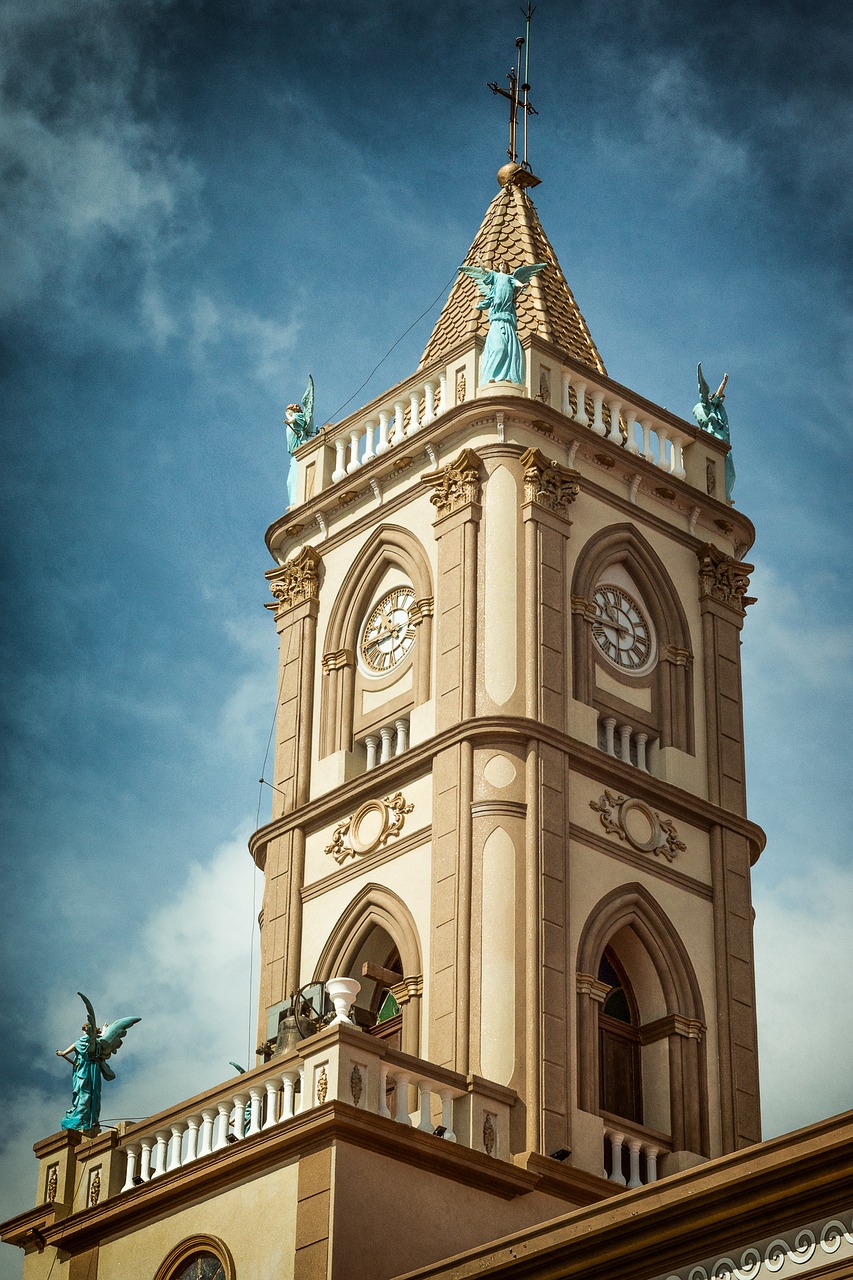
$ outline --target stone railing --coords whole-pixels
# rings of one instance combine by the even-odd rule
[[[626,1121],[617,1125],[607,1122],[604,1134],[604,1175],[610,1183],[632,1189],[655,1182],[658,1178],[658,1159],[671,1150],[671,1143],[663,1137],[643,1132],[641,1128]]]
[[[404,753],[409,747],[410,722],[408,716],[396,717],[392,722],[365,736],[361,740],[366,756],[366,770],[368,771]]]
[[[509,1161],[509,1114],[516,1095],[510,1090],[475,1077],[467,1077],[399,1052],[348,1023],[334,1025],[301,1043],[296,1051],[230,1081],[218,1089],[130,1128],[118,1140],[127,1157],[121,1193],[174,1172],[235,1144],[272,1132],[328,1102],[341,1101],[372,1114]]]
[[[632,725],[611,716],[599,716],[598,741],[599,748],[614,757],[632,765],[645,772],[651,772],[649,762],[650,748],[654,746],[656,739],[651,740],[648,732],[634,729]]]

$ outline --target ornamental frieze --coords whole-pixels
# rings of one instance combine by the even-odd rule
[[[713,599],[744,614],[747,606],[755,602],[755,598],[746,595],[749,585],[749,576],[754,570],[754,566],[737,561],[728,556],[712,543],[705,543],[698,549],[700,597]]]
[[[531,448],[522,454],[520,460],[524,469],[523,473],[526,503],[535,502],[549,510],[564,515],[578,496],[580,473],[546,457],[539,449]]]
[[[437,471],[422,476],[424,483],[432,485],[433,489],[430,500],[439,516],[446,515],[468,504],[479,502],[481,489],[480,472],[480,458],[471,449],[464,449],[454,461]]]
[[[406,801],[401,791],[383,800],[370,800],[363,803],[356,812],[335,828],[330,844],[325,847],[325,852],[341,865],[348,859],[367,855],[380,848],[403,831],[406,815],[412,812],[414,805]]]
[[[673,821],[659,814],[641,800],[625,797],[606,790],[598,801],[589,801],[590,808],[599,813],[601,822],[606,832],[616,835],[637,851],[664,857],[671,863],[679,853],[686,850],[686,844],[679,839]]]
[[[305,547],[279,570],[273,571],[275,575],[269,582],[269,587],[277,602],[277,613],[284,612],[309,600],[317,600],[319,593],[319,568],[322,558],[319,553],[311,547]]]

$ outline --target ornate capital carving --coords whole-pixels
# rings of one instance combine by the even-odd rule
[[[754,566],[737,561],[728,556],[712,543],[705,543],[698,550],[700,599],[710,598],[731,608],[744,615],[747,606],[755,602],[755,598],[746,596],[749,585],[749,575],[754,571]]]
[[[670,645],[662,646],[661,655],[661,660],[669,662],[676,666],[687,667],[691,665],[693,661],[693,655],[689,650]]]
[[[659,814],[641,800],[618,795],[606,789],[598,801],[589,801],[590,808],[598,813],[605,831],[630,844],[635,850],[661,856],[672,862],[678,853],[686,851],[686,844],[679,839],[673,821]]]
[[[423,622],[425,618],[432,617],[434,612],[434,598],[430,596],[414,602],[409,615],[411,624],[417,626]]]
[[[269,580],[269,587],[277,602],[276,609],[276,616],[306,601],[319,599],[319,568],[322,558],[313,547],[304,547],[296,556],[286,562],[282,568],[274,571]]]
[[[598,979],[592,975],[578,972],[576,978],[577,990],[579,994],[588,996],[598,1004],[603,1004],[611,989],[609,984]]]
[[[524,469],[525,502],[535,502],[551,511],[565,515],[579,493],[580,473],[547,458],[539,449],[531,448],[522,453],[520,460]]]
[[[335,652],[329,652],[323,655],[321,665],[324,674],[329,674],[333,671],[346,667],[355,667],[356,663],[356,657],[354,651],[349,649],[343,649]]]
[[[480,458],[471,449],[464,449],[453,462],[435,472],[425,474],[422,478],[424,482],[433,486],[433,492],[429,498],[436,509],[437,515],[442,516],[454,511],[465,505],[479,501],[481,489],[480,474]]]
[[[407,802],[400,791],[382,801],[370,800],[361,805],[356,812],[335,828],[330,844],[326,846],[325,852],[341,865],[347,858],[367,855],[382,847],[389,839],[400,834],[404,826],[405,816],[413,810],[413,804]]]

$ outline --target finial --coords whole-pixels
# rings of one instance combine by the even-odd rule
[[[530,168],[527,155],[527,132],[528,116],[538,113],[529,100],[529,55],[530,21],[534,11],[531,0],[528,0],[527,9],[522,11],[526,19],[526,34],[517,38],[516,42],[517,56],[516,67],[510,69],[507,75],[509,90],[503,88],[495,82],[489,82],[487,86],[497,95],[505,97],[510,103],[508,156],[511,165],[516,165],[519,159],[517,149],[518,113],[523,112],[523,148],[520,168],[529,172]],[[521,67],[522,51],[524,51],[524,70],[523,81]],[[504,172],[511,166],[504,166],[500,173]],[[502,186],[506,184],[499,176]],[[524,185],[535,185],[533,182]]]

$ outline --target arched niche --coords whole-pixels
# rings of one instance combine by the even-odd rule
[[[235,1270],[232,1256],[226,1245],[217,1237],[206,1235],[194,1235],[177,1244],[165,1258],[156,1272],[154,1280],[195,1280],[198,1275],[211,1280],[235,1280]]]
[[[336,976],[354,977],[362,982],[362,965],[366,959],[382,963],[379,957],[388,954],[388,941],[397,952],[402,972],[400,981],[406,983],[406,991],[399,996],[402,1013],[401,1046],[404,1052],[417,1056],[420,1045],[420,1017],[423,982],[423,963],[417,927],[411,913],[403,900],[389,889],[377,884],[371,884],[364,887],[344,911],[332,930],[315,967],[314,981],[323,981]],[[368,990],[365,1005],[373,1004],[373,992]]]
[[[599,977],[603,956],[608,951],[630,984],[638,1016],[643,1069],[644,1124],[670,1134],[674,1149],[708,1155],[709,1135],[704,1009],[697,978],[684,943],[663,909],[643,886],[633,883],[615,889],[598,903],[586,922],[578,949],[578,1102],[582,1110],[599,1113],[601,1092],[599,1018],[609,990]]]
[[[364,729],[369,723],[371,711],[365,711],[362,695],[366,688],[371,695],[388,687],[392,677],[372,681],[361,673],[357,660],[359,631],[368,609],[380,587],[395,574],[399,585],[412,586],[414,601],[411,617],[418,635],[411,652],[392,676],[403,692],[391,699],[376,715],[394,716],[426,701],[430,695],[433,582],[428,559],[420,542],[410,531],[396,525],[382,525],[373,533],[352,562],[332,608],[324,640],[322,656],[323,681],[320,728],[320,753],[322,757],[338,750],[352,750],[354,727]]]
[[[657,737],[661,747],[673,746],[692,754],[694,750],[693,688],[692,682],[693,650],[686,614],[680,596],[661,559],[635,526],[627,523],[609,526],[591,537],[579,555],[572,579],[573,697],[604,712],[633,719],[637,728]],[[655,664],[641,676],[621,673],[602,656],[592,634],[595,611],[592,598],[597,585],[608,581],[617,567],[634,585],[654,629],[657,649]]]

